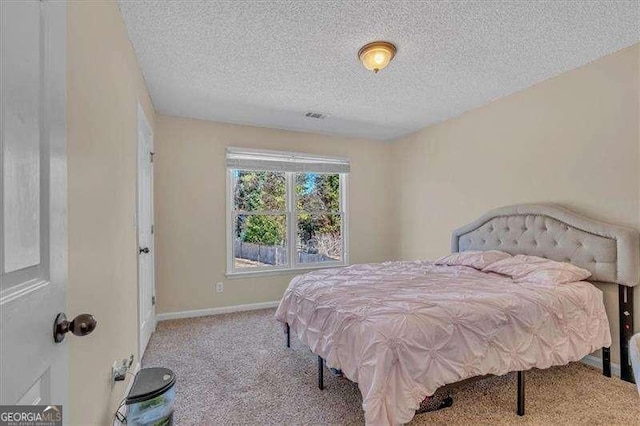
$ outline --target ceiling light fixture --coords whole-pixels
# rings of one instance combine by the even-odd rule
[[[386,67],[394,57],[396,53],[396,47],[391,43],[383,41],[375,41],[364,46],[358,51],[358,56],[363,65],[368,69],[377,73],[382,69]]]

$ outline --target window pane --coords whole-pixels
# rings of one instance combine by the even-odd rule
[[[342,251],[343,245],[341,227],[341,215],[335,214],[327,214],[313,215],[306,213],[300,213],[298,216],[297,261],[302,264],[337,261],[342,261]]]
[[[234,226],[234,262],[235,268],[243,268],[277,266],[287,265],[286,230],[286,215],[237,215]]]
[[[233,170],[234,178],[234,209],[245,211],[284,211],[286,207],[286,181],[284,172],[251,171],[237,170]]]
[[[326,211],[340,211],[340,174],[297,173],[295,176],[295,184],[297,199],[297,209],[311,212]]]

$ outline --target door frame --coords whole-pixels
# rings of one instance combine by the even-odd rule
[[[140,246],[138,227],[139,221],[140,177],[140,167],[141,161],[140,157],[142,140],[139,134],[144,133],[149,137],[151,152],[153,152],[154,146],[154,136],[152,128],[141,104],[137,100],[136,157],[136,218],[135,222],[136,236],[136,257],[138,310],[137,321],[138,347],[138,360],[140,363],[146,348],[141,330],[143,309],[141,296],[142,290],[140,279],[140,274],[139,255],[138,250]],[[155,301],[156,293],[156,268],[155,245],[155,233],[152,231],[149,245],[151,249],[149,254],[152,256],[153,271],[152,276],[152,296]],[[154,198],[153,194],[154,190],[154,178],[153,161],[151,161],[149,177],[151,181],[150,184],[150,197],[151,225],[155,228],[155,219]],[[155,309],[155,302],[152,307],[153,311],[152,318],[154,332],[157,324],[157,317]]]

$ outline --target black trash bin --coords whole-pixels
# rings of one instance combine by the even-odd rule
[[[126,399],[127,413],[127,425],[140,426],[162,426],[173,425],[173,409],[175,398],[175,376],[172,370],[165,368],[154,367],[141,369],[136,375],[131,389]]]

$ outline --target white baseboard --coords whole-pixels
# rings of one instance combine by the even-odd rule
[[[592,355],[588,355],[581,360],[584,364],[600,369],[602,369],[602,359],[598,357]],[[612,376],[620,377],[621,371],[620,364],[615,363],[611,362],[611,370]]]
[[[279,301],[275,301],[271,302],[267,302],[239,305],[195,310],[161,313],[156,315],[156,320],[159,321],[207,316],[246,311],[257,310],[277,307],[279,305]]]

